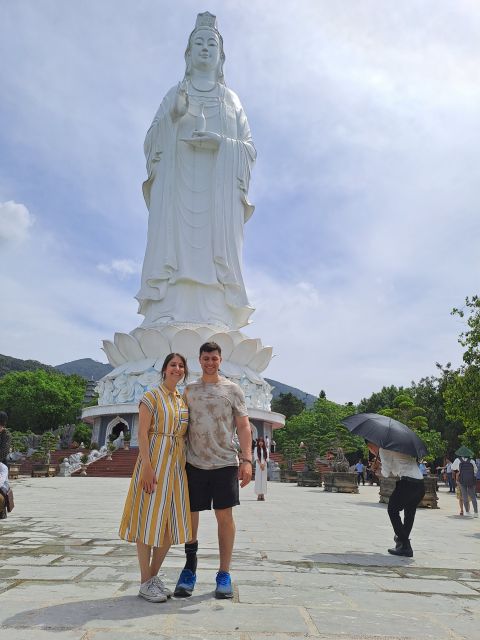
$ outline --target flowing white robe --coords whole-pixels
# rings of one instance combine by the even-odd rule
[[[268,464],[269,456],[267,450],[267,456],[265,460],[262,448],[260,451],[260,459],[258,459],[256,446],[254,450],[255,464],[255,482],[254,491],[256,495],[266,494],[267,490],[267,484]],[[262,470],[260,465],[265,462],[265,468]]]
[[[172,88],[164,98],[147,134],[145,143],[148,177],[142,187],[149,214],[147,246],[143,266],[141,288],[136,297],[139,302],[139,313],[145,315],[144,327],[172,321],[214,324],[236,329],[244,326],[253,310],[248,301],[242,275],[243,226],[255,209],[247,200],[250,174],[256,155],[246,116],[236,94],[219,84],[215,92],[202,94],[189,90],[189,106],[187,114],[173,122],[171,112],[177,88]],[[197,121],[203,103],[207,129],[223,136],[218,150],[198,149],[181,140],[192,137]]]

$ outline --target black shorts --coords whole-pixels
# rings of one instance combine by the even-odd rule
[[[213,509],[226,509],[240,504],[239,495],[238,466],[229,466],[216,469],[206,470],[195,467],[187,463],[186,468],[188,482],[190,502],[190,508],[192,512],[196,512],[206,510],[211,510],[213,502]]]

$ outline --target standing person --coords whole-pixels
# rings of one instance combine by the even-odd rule
[[[388,512],[395,535],[396,547],[387,549],[390,554],[399,556],[412,557],[413,553],[410,541],[410,535],[414,522],[417,507],[425,494],[424,480],[416,460],[413,456],[381,448],[371,442],[367,442],[370,452],[379,457],[381,465],[381,476],[386,477],[399,477],[394,490],[389,499]],[[400,511],[404,511],[404,518],[403,523],[400,516]]]
[[[263,438],[259,437],[257,441],[257,445],[254,450],[255,474],[255,481],[254,490],[258,501],[264,501],[267,490],[268,463],[269,459],[268,449]]]
[[[8,418],[7,413],[3,411],[0,411],[0,463],[7,464],[7,458],[10,452],[11,440],[10,433],[6,427]]]
[[[120,538],[136,544],[141,577],[139,595],[150,602],[165,602],[172,594],[157,575],[171,545],[184,543],[191,538],[192,533],[189,507],[188,486],[185,470],[185,436],[188,424],[188,407],[175,386],[188,376],[186,359],[178,353],[171,353],[166,357],[161,370],[162,382],[160,386],[145,393],[140,403],[138,437],[139,455],[133,474],[125,505],[119,532]]]
[[[359,486],[361,481],[364,487],[365,484],[365,478],[364,474],[365,468],[363,463],[360,459],[355,466],[355,470],[357,474],[357,483]]]
[[[455,489],[456,485],[453,472],[452,469],[452,463],[450,459],[446,457],[445,471],[449,488],[449,493],[455,493]]]
[[[7,519],[7,501],[5,496],[9,489],[8,476],[8,467],[4,464],[0,462],[0,515],[0,519]]]
[[[452,465],[452,471],[456,471],[456,481],[460,486],[460,490],[463,501],[465,514],[470,515],[470,508],[469,499],[472,503],[474,511],[473,517],[478,517],[478,507],[476,495],[476,481],[477,467],[475,463],[471,458],[472,453],[467,448],[463,447],[457,451],[458,456]],[[463,456],[461,452],[465,453]]]
[[[232,507],[239,505],[239,485],[244,488],[252,478],[251,430],[243,391],[238,385],[218,374],[222,359],[220,346],[214,342],[207,342],[200,347],[199,361],[202,371],[202,378],[188,385],[185,391],[190,417],[187,444],[187,470],[190,498],[193,535],[185,546],[186,564],[179,577],[174,594],[177,598],[191,596],[196,582],[199,512],[214,509],[217,522],[219,551],[219,568],[216,578],[215,597],[220,598],[233,598],[233,589],[229,572],[235,537],[235,526]],[[242,453],[239,464],[234,438],[236,431]]]

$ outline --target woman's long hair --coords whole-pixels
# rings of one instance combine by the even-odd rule
[[[263,458],[265,463],[267,460],[268,454],[265,442],[263,437],[259,437],[257,440],[256,451],[256,459],[261,462],[261,452],[263,449]]]

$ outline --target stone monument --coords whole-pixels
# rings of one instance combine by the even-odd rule
[[[85,409],[82,416],[94,424],[93,439],[103,445],[114,427],[120,423],[131,431],[131,445],[136,446],[136,419],[139,401],[146,389],[159,384],[161,364],[168,353],[179,352],[187,358],[189,368],[194,377],[201,374],[198,358],[200,345],[206,341],[216,341],[222,348],[221,373],[239,384],[244,390],[251,420],[263,435],[272,436],[272,429],[283,424],[283,416],[270,412],[271,388],[261,375],[272,358],[272,348],[241,333],[254,310],[248,300],[242,274],[243,228],[255,210],[248,198],[250,175],[257,156],[246,115],[238,96],[225,85],[223,39],[218,29],[216,17],[206,12],[197,16],[196,25],[189,37],[185,54],[186,68],[184,78],[165,95],[147,133],[144,146],[148,176],[143,185],[143,193],[149,214],[146,251],[143,265],[140,289],[136,296],[143,322],[129,333],[116,333],[113,340],[103,340],[103,348],[114,370],[99,381],[97,388],[99,396],[98,406]]]

